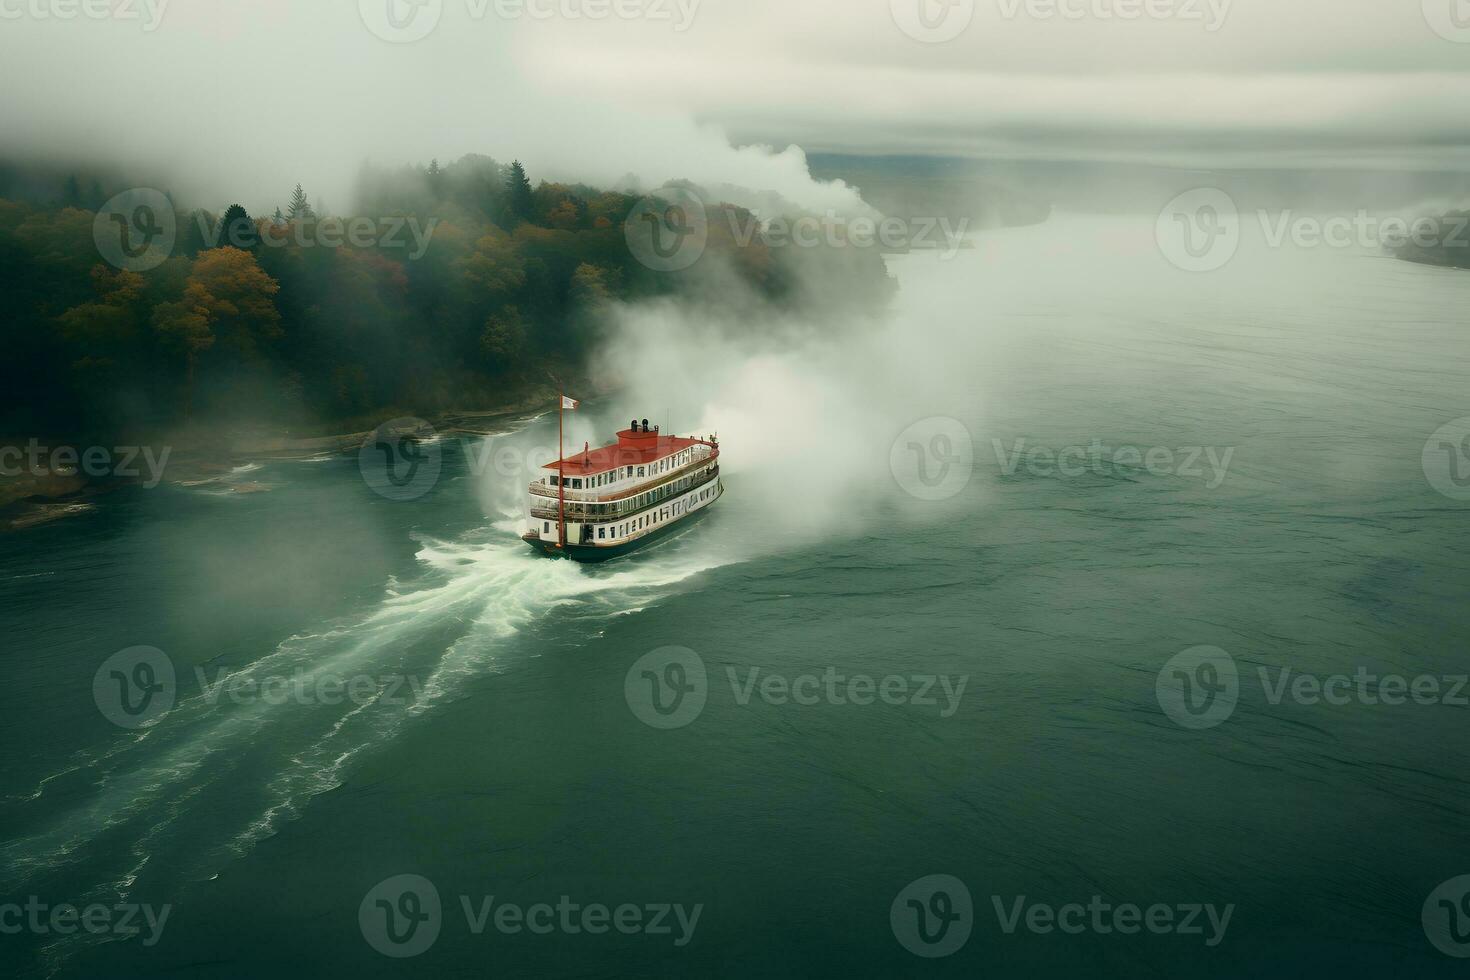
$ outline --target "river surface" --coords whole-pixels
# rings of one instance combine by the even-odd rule
[[[555,417],[526,421],[492,441],[440,439],[433,489],[409,501],[374,492],[354,456],[255,462],[216,486],[137,488],[103,497],[96,512],[0,540],[7,698],[0,719],[0,901],[169,907],[163,928],[131,938],[33,930],[0,937],[7,975],[76,977],[563,976],[1425,977],[1462,975],[1464,963],[1437,951],[1420,916],[1434,890],[1470,869],[1470,710],[1455,678],[1470,672],[1470,504],[1431,486],[1439,427],[1470,415],[1470,274],[1404,264],[1367,251],[1274,248],[1253,239],[1219,272],[1176,271],[1152,246],[1152,219],[1063,218],[1041,228],[993,233],[954,257],[894,256],[895,310],[845,337],[800,338],[715,358],[661,346],[709,396],[587,406],[574,445],[668,408],[678,432],[720,429],[727,493],[702,522],[642,554],[595,568],[537,558],[518,541],[517,455],[555,442]],[[174,674],[170,709],[140,729],[118,724],[109,657],[137,646],[161,650]],[[1437,695],[1394,699],[1388,677],[1438,684]],[[667,312],[630,327],[630,346],[669,328]],[[1175,926],[1125,929],[1130,904]],[[556,908],[605,906],[626,928]]]

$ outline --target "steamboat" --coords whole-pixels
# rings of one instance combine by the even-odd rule
[[[694,522],[723,494],[717,437],[704,439],[666,435],[644,419],[617,433],[616,442],[593,450],[588,443],[581,452],[546,465],[547,474],[529,485],[530,525],[522,539],[543,554],[585,562],[598,562],[625,555]],[[575,409],[579,403],[563,396],[561,410]]]

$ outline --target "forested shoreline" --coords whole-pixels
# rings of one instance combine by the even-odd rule
[[[606,304],[709,291],[700,285],[718,281],[720,299],[835,315],[834,303],[857,311],[883,305],[894,287],[876,250],[774,248],[734,231],[754,220],[743,208],[710,201],[708,246],[697,267],[683,272],[659,272],[638,261],[630,249],[623,226],[640,195],[545,181],[533,186],[521,165],[473,155],[454,163],[362,171],[353,216],[328,215],[298,186],[270,216],[253,216],[237,205],[215,212],[175,209],[176,236],[166,261],[142,272],[103,262],[93,234],[96,211],[115,188],[69,176],[55,200],[15,199],[0,190],[0,284],[6,296],[11,382],[0,412],[0,439],[40,437],[79,439],[157,438],[182,428],[226,431],[243,426],[338,432],[385,417],[507,405],[548,384],[550,375],[576,377],[599,343]]]
[[[1459,269],[1470,269],[1470,210],[1452,211],[1433,221],[1431,231],[1426,240],[1405,242],[1394,251],[1398,258],[1413,262]]]

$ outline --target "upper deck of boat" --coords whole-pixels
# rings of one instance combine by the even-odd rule
[[[581,453],[547,464],[548,477],[529,486],[530,493],[540,496],[559,497],[561,493],[555,483],[557,473],[561,471],[568,483],[577,482],[565,489],[565,499],[592,502],[615,502],[699,470],[718,458],[719,450],[716,440],[668,435],[635,427],[619,432],[617,443],[595,449],[587,448]],[[601,485],[585,486],[589,482],[599,480]]]

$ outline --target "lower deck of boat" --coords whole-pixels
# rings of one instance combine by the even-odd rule
[[[534,532],[523,535],[523,540],[534,549],[549,557],[564,558],[583,563],[598,563],[627,555],[663,539],[675,532],[691,527],[709,512],[708,504],[679,519],[659,527],[640,537],[611,545],[568,544],[562,549],[555,540],[544,540]]]

